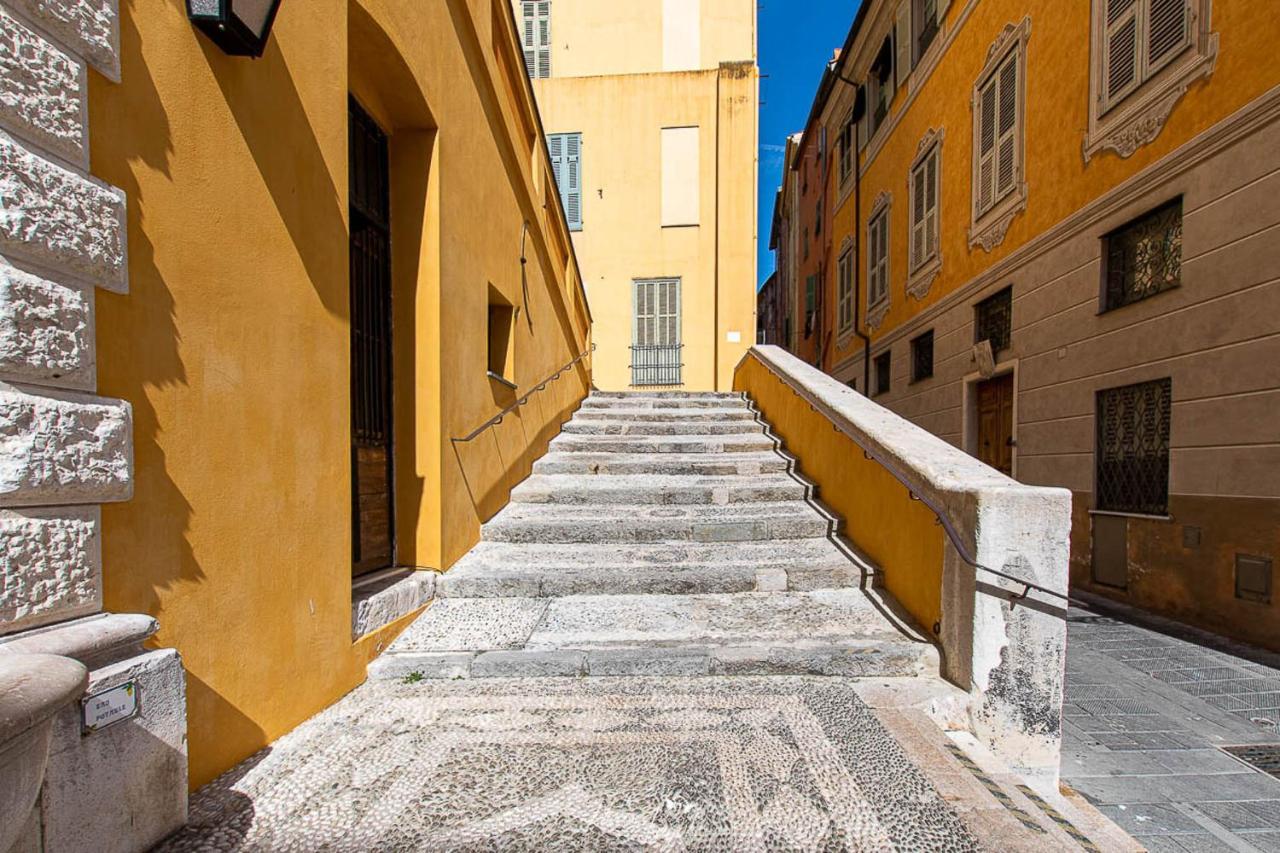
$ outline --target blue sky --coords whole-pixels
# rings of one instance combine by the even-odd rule
[[[759,184],[759,283],[763,283],[774,270],[774,258],[768,247],[775,193],[781,182],[784,141],[789,134],[802,130],[824,67],[834,49],[841,48],[861,0],[759,0],[759,44],[761,73],[768,76],[761,83],[760,159]]]

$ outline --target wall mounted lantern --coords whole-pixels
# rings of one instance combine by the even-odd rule
[[[188,15],[193,24],[203,32],[227,55],[260,57],[265,49],[281,0],[187,0]]]

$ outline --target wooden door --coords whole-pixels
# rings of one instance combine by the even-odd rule
[[[350,259],[353,574],[358,575],[394,565],[394,496],[392,463],[391,274],[389,216],[389,162],[387,136],[353,99],[349,106],[350,162]]]
[[[1014,388],[1013,374],[1009,373],[980,383],[977,388],[978,438],[978,459],[1010,477],[1013,472],[1013,410]]]

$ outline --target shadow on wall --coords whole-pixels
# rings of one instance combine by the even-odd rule
[[[156,262],[156,249],[142,226],[148,203],[136,175],[138,170],[150,170],[170,178],[173,151],[169,119],[143,56],[134,14],[120,16],[121,65],[128,77],[128,126],[145,130],[130,134],[94,138],[92,171],[127,193],[130,292],[123,295],[97,291],[98,326],[115,330],[111,335],[98,334],[100,393],[125,399],[132,404],[135,465],[134,499],[129,503],[104,505],[104,607],[109,610],[141,611],[160,618],[161,632],[154,643],[165,646],[164,622],[159,593],[183,583],[201,582],[206,579],[187,538],[193,508],[168,473],[167,454],[157,438],[162,426],[147,390],[188,386],[187,372],[180,355],[174,299]],[[126,91],[91,73],[91,86],[117,93]],[[91,92],[89,109],[104,102],[104,92]],[[139,554],[146,554],[145,570],[133,570]],[[99,161],[113,165],[105,175]],[[160,511],[138,512],[145,505]],[[103,140],[119,146],[108,151]],[[116,167],[128,161],[132,168]]]

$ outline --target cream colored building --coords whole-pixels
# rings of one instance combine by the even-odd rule
[[[512,3],[525,40],[525,60],[534,88],[594,316],[595,382],[604,391],[659,385],[695,390],[729,389],[734,367],[753,340],[755,323],[758,83],[755,0],[645,0],[611,4],[593,0],[518,0]]]

